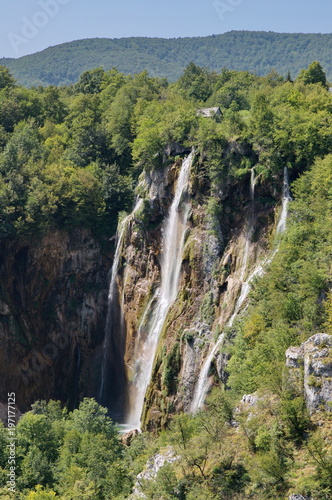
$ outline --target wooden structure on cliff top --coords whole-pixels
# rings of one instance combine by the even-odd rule
[[[219,120],[221,119],[222,115],[222,113],[219,107],[211,107],[209,108],[203,108],[198,110],[197,112],[197,116],[211,118],[213,118],[218,121]]]

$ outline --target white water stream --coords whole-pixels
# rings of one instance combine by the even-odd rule
[[[224,340],[224,332],[222,332],[219,337],[216,343],[208,355],[202,367],[196,387],[191,406],[191,413],[197,412],[203,405],[207,394],[211,385],[209,378],[209,372],[211,364],[213,360]],[[264,273],[264,268],[270,264],[278,250],[276,249],[269,258],[264,259],[264,261],[255,268],[246,281],[242,283],[240,295],[236,302],[233,313],[226,325],[228,328],[232,326],[246,299],[250,291],[250,284],[255,277],[261,277]],[[289,189],[288,172],[285,166],[284,173],[282,203],[282,208],[276,231],[276,235],[280,235],[285,231],[288,212],[288,203],[291,199]],[[253,217],[247,231],[246,243],[243,261],[240,276],[241,282],[245,274],[249,253],[250,241],[253,230]],[[253,169],[250,184],[250,189],[252,202],[254,202],[254,180]]]
[[[282,202],[282,208],[279,220],[277,226],[276,231],[276,235],[282,234],[285,231],[288,212],[288,204],[291,199],[289,188],[289,184],[288,173],[287,167],[284,167],[283,187]]]
[[[130,407],[124,423],[131,428],[140,429],[140,421],[144,403],[145,394],[151,377],[154,360],[159,338],[170,307],[177,297],[182,261],[185,234],[190,207],[188,199],[188,194],[190,171],[194,153],[192,152],[183,162],[178,179],[174,197],[163,233],[163,254],[161,266],[161,285],[154,300],[150,301],[150,308],[154,307],[147,325],[145,319],[141,323],[141,327],[136,341],[140,343],[136,351],[134,378],[130,392]]]
[[[128,224],[135,214],[141,207],[143,203],[142,199],[138,198],[132,212],[119,223],[117,231],[117,242],[111,273],[111,277],[108,296],[108,307],[103,346],[103,354],[101,372],[101,381],[99,393],[99,401],[104,397],[104,390],[107,373],[107,366],[109,357],[109,353],[111,341],[111,331],[110,326],[112,322],[112,315],[111,313],[115,305],[114,301],[116,297],[117,285],[116,279],[119,268],[120,259],[123,247],[126,228]]]

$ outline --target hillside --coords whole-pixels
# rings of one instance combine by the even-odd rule
[[[75,41],[48,48],[38,53],[15,59],[0,59],[0,63],[9,67],[19,82],[27,86],[46,85],[64,85],[76,82],[83,71],[102,65],[106,70],[114,67],[127,74],[133,74],[147,70],[151,76],[165,77],[172,81],[176,80],[191,61],[201,66],[217,71],[224,67],[236,70],[245,70],[264,75],[273,69],[285,76],[289,70],[294,78],[301,68],[307,67],[312,60],[319,60],[326,71],[328,79],[332,79],[332,34],[294,34],[266,32],[232,31],[225,34],[199,37],[169,39],[155,38],[88,39]]]

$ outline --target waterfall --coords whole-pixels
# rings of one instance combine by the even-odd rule
[[[205,361],[201,370],[191,406],[191,412],[194,413],[203,406],[207,393],[210,388],[209,373],[210,367],[213,360],[224,340],[224,332],[222,332],[213,348],[212,348]],[[255,277],[263,276],[265,267],[270,264],[278,249],[275,249],[269,259],[267,257],[262,263],[257,266],[247,279],[242,283],[240,295],[236,302],[233,313],[226,325],[228,328],[232,326],[246,299],[250,291],[250,285]],[[283,191],[282,202],[282,209],[279,220],[277,225],[276,234],[282,234],[286,228],[286,222],[288,210],[288,203],[291,199],[289,190],[288,173],[286,166],[284,169]],[[248,226],[246,244],[240,278],[242,282],[246,269],[249,252],[250,239],[253,231],[253,210],[252,217],[249,217],[249,224]],[[252,202],[254,202],[254,189],[255,179],[252,168],[250,184],[250,190]]]
[[[254,168],[251,169],[250,184],[250,192],[251,206],[247,224],[245,248],[243,258],[240,275],[240,281],[243,282],[248,265],[249,254],[250,244],[254,228],[254,197],[255,177],[255,173]]]
[[[137,341],[139,345],[136,351],[133,382],[130,393],[129,410],[125,420],[127,425],[133,428],[140,429],[140,420],[146,391],[151,378],[154,359],[159,339],[170,307],[176,298],[179,284],[185,235],[190,207],[188,200],[188,194],[190,171],[194,153],[192,152],[183,162],[178,179],[173,201],[163,231],[163,254],[161,266],[161,285],[153,300],[150,301],[150,310],[146,313],[139,330]]]
[[[288,171],[287,167],[284,167],[283,184],[282,204],[282,208],[279,220],[277,226],[276,231],[276,235],[282,234],[285,231],[286,227],[286,223],[288,212],[288,204],[291,199],[289,188]]]
[[[251,169],[250,186],[250,197],[253,202],[254,200],[255,179],[255,172],[254,168]]]
[[[123,410],[124,401],[125,373],[123,359],[125,340],[125,328],[122,310],[120,306],[118,292],[117,277],[120,261],[127,225],[132,219],[134,215],[141,207],[143,203],[143,199],[137,198],[135,206],[132,212],[119,223],[117,233],[117,243],[111,273],[111,278],[109,287],[107,312],[101,368],[101,381],[99,391],[99,402],[109,408],[117,419]]]

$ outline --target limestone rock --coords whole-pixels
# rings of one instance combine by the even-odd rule
[[[294,494],[289,496],[289,500],[311,500],[311,498],[309,497],[297,494]]]
[[[227,353],[222,352],[217,356],[216,361],[216,365],[218,376],[222,383],[226,384],[228,377],[227,367],[230,357],[231,356]]]
[[[302,385],[308,409],[312,413],[322,408],[328,410],[332,409],[329,405],[332,401],[332,336],[324,333],[316,334],[311,337],[299,347],[290,347],[286,352],[286,365],[290,370],[290,377],[292,382],[296,382]],[[303,373],[301,368],[303,365]]]
[[[121,438],[122,443],[126,446],[130,446],[133,439],[135,437],[139,434],[139,431],[136,429],[134,429],[122,435]]]
[[[242,398],[241,403],[248,405],[250,407],[254,406],[256,405],[258,401],[258,397],[257,394],[247,394],[249,395],[244,395]]]
[[[134,487],[132,495],[130,497],[131,500],[138,498],[146,498],[140,487],[141,482],[145,480],[154,480],[156,477],[158,472],[164,465],[168,463],[172,463],[179,459],[179,458],[175,453],[172,447],[168,446],[155,455],[147,461],[145,468],[137,477],[137,481]]]
[[[190,148],[186,148],[178,142],[170,142],[165,148],[164,153],[167,157],[184,154],[190,152]]]
[[[0,301],[0,315],[5,316],[11,315],[10,314],[10,310],[9,305],[2,301]]]
[[[298,347],[290,347],[286,352],[286,366],[290,368],[300,368],[303,363],[303,350],[302,346]]]

